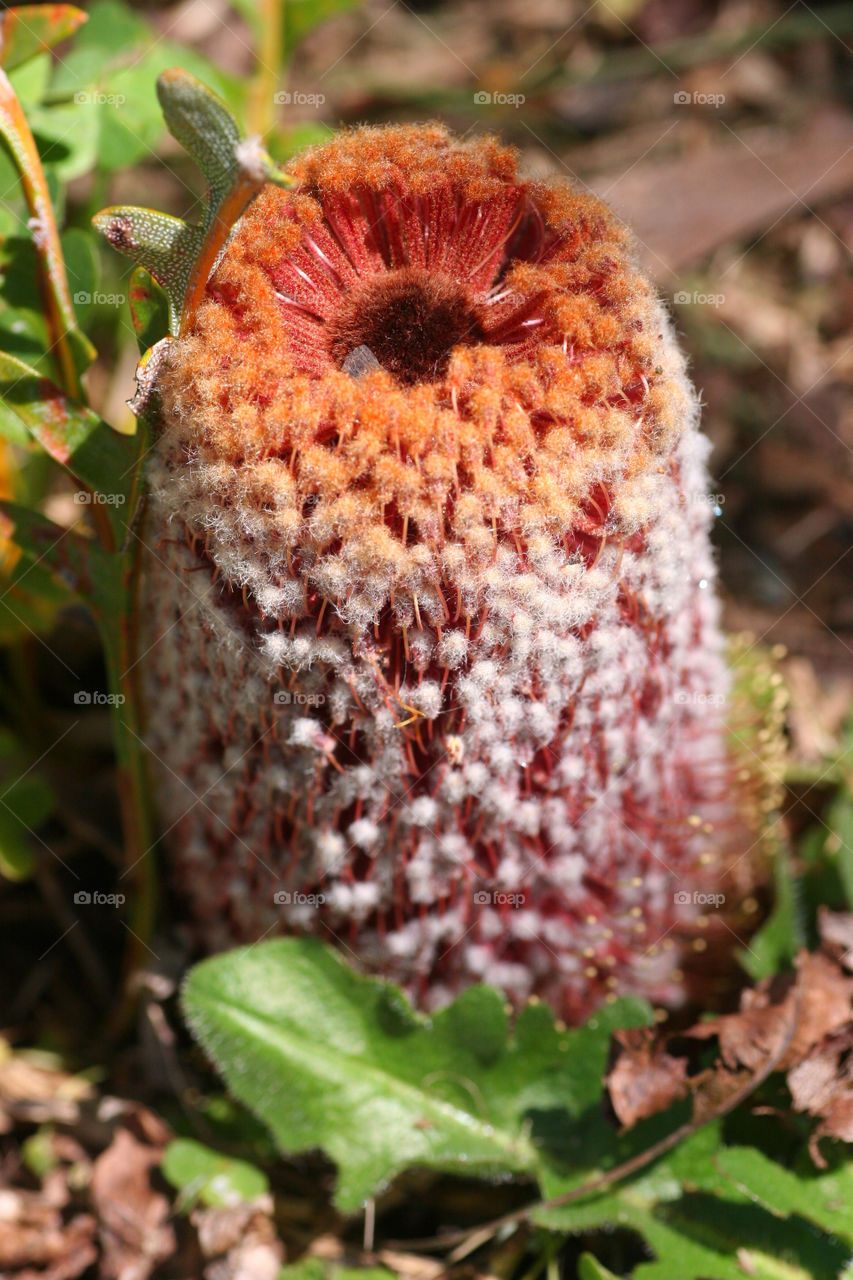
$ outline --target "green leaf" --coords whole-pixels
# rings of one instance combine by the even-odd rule
[[[357,7],[359,0],[293,0],[290,4],[282,7],[284,27],[284,47],[289,57],[296,45],[314,29],[332,17]],[[251,0],[242,0],[241,8],[248,8]]]
[[[128,296],[132,322],[141,353],[145,353],[169,333],[169,308],[167,295],[148,271],[144,267],[138,266],[133,269],[130,278]]]
[[[63,183],[67,183],[88,173],[95,168],[100,156],[100,130],[96,112],[76,103],[61,103],[56,105],[31,107],[27,112],[43,164],[48,172],[55,175]]]
[[[568,1155],[552,1116],[571,1117],[600,1101],[603,1071],[613,1027],[645,1024],[651,1013],[641,1001],[624,1001],[610,1006],[586,1028],[562,1032],[547,1007],[533,1004],[520,1015],[513,1037],[507,1035],[503,995],[488,988],[473,988],[432,1019],[415,1014],[401,993],[384,982],[355,974],[337,953],[316,940],[284,938],[208,959],[191,971],[184,988],[184,1007],[190,1026],[221,1071],[234,1095],[267,1123],[283,1152],[324,1149],[339,1166],[338,1204],[351,1212],[407,1167],[418,1166],[470,1174],[512,1171],[536,1176],[544,1160]]]
[[[7,354],[0,353],[0,430],[13,430],[16,417],[50,455],[92,492],[91,501],[104,507],[119,545],[124,541],[135,507],[141,437],[121,435],[89,409],[72,401],[53,383],[19,360]],[[85,504],[89,499],[81,492],[80,499]]]
[[[592,1254],[584,1252],[578,1260],[578,1280],[620,1280],[615,1274],[598,1262]]]
[[[731,1147],[720,1151],[715,1162],[720,1171],[748,1195],[774,1213],[786,1217],[794,1214],[807,1219],[823,1230],[836,1236],[853,1247],[853,1168],[847,1164],[832,1172],[809,1176],[800,1176],[751,1147]]]
[[[773,852],[773,875],[775,898],[773,910],[766,922],[750,941],[749,947],[738,951],[740,962],[751,978],[757,981],[792,965],[796,955],[805,944],[805,935],[799,898],[798,885],[793,874],[787,850],[780,841]]]
[[[332,1260],[313,1257],[307,1257],[281,1269],[277,1280],[395,1280],[394,1274],[383,1267],[351,1267],[343,1266]]]
[[[80,374],[96,355],[88,340],[78,329],[66,278],[51,192],[30,127],[5,73],[0,68],[0,133],[16,164],[30,217],[29,223],[39,262],[39,276],[44,295],[45,312],[49,324],[50,344],[63,385],[72,392],[80,390]]]
[[[157,81],[157,94],[165,122],[171,134],[194,159],[208,181],[212,205],[220,203],[233,180],[236,165],[235,152],[243,136],[234,114],[220,96],[181,67],[163,71]]]
[[[149,209],[133,206],[114,206],[100,212],[93,220],[93,225],[116,250],[129,256],[155,278],[168,296],[172,332],[178,331],[183,300],[192,270],[204,243],[204,228],[190,225],[178,218]]]
[[[19,5],[8,9],[0,20],[0,65],[8,71],[26,62],[40,53],[53,47],[72,34],[88,19],[82,10],[67,4]]]
[[[242,213],[268,182],[291,185],[256,139],[244,140],[234,115],[222,98],[181,66],[163,71],[157,80],[157,92],[169,130],[197,161],[209,184],[201,225],[194,225],[147,208],[120,205],[101,211],[92,222],[114,248],[131,257],[155,278],[168,295],[172,333],[177,334],[198,305],[208,277]]]
[[[164,1151],[161,1168],[164,1177],[192,1204],[199,1202],[209,1207],[226,1207],[254,1200],[269,1191],[269,1183],[265,1174],[248,1162],[225,1156],[194,1140],[179,1137],[171,1142]]]
[[[19,102],[31,109],[41,103],[45,96],[49,83],[52,66],[51,55],[47,52],[38,54],[7,74]]]
[[[90,310],[98,279],[98,264],[91,234],[78,228],[70,228],[61,234],[60,238],[70,292],[77,317],[84,317]]]
[[[0,874],[10,880],[22,880],[32,874],[35,864],[33,842],[34,832],[50,815],[55,805],[55,798],[49,786],[37,774],[27,773],[10,784],[0,781]]]

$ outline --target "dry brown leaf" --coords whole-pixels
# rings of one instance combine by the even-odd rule
[[[823,1135],[853,1143],[853,1038],[853,1022],[841,1032],[828,1038],[788,1073],[788,1084],[795,1109],[818,1118],[820,1122],[810,1144],[813,1160],[822,1168],[826,1164],[816,1144]]]
[[[834,960],[824,954],[802,952],[798,958],[796,978],[782,1002],[772,1002],[770,983],[762,983],[743,992],[740,1011],[699,1024],[686,1033],[693,1038],[718,1037],[723,1062],[731,1069],[739,1065],[757,1071],[774,1048],[789,1022],[793,998],[799,997],[799,1016],[792,1040],[780,1063],[780,1069],[789,1068],[800,1061],[828,1035],[844,1026],[853,1017],[853,980],[845,975]]]
[[[787,992],[784,1000],[773,1003],[765,986],[744,990],[740,1012],[719,1017],[696,1025],[684,1034],[695,1039],[708,1039],[716,1036],[719,1042],[722,1061],[730,1071],[741,1066],[750,1071],[758,1071],[778,1046],[780,1038],[786,1031],[790,1021],[793,986]]]
[[[102,1248],[101,1275],[109,1280],[146,1280],[155,1266],[174,1250],[176,1242],[174,1232],[168,1221],[170,1206],[168,1199],[152,1188],[150,1174],[151,1168],[160,1164],[162,1147],[142,1144],[127,1129],[119,1128],[112,1143],[95,1161],[91,1187],[92,1200],[100,1223]]]
[[[198,1233],[199,1244],[203,1254],[210,1264],[205,1267],[204,1275],[209,1280],[276,1280],[284,1260],[284,1249],[272,1222],[273,1202],[270,1196],[264,1195],[249,1203],[223,1208],[196,1209],[190,1217]]]
[[[72,1280],[83,1273],[98,1258],[94,1240],[96,1226],[94,1218],[86,1214],[78,1214],[65,1225],[58,1209],[46,1201],[40,1192],[7,1189],[0,1192],[0,1270],[4,1276],[13,1272],[18,1280]]]
[[[7,1133],[26,1108],[26,1120],[35,1123],[56,1122],[74,1123],[79,1113],[79,1103],[95,1095],[90,1082],[50,1065],[51,1060],[47,1055],[32,1051],[13,1051],[5,1040],[0,1039],[0,1130]]]
[[[686,1079],[687,1059],[672,1057],[655,1044],[653,1031],[647,1027],[631,1031],[617,1033],[615,1038],[623,1044],[623,1050],[606,1080],[613,1108],[620,1122],[627,1127],[664,1109],[676,1100],[685,1096],[688,1090]]]
[[[818,918],[818,928],[824,947],[831,952],[846,969],[853,970],[853,913],[834,912],[825,907],[820,907]]]

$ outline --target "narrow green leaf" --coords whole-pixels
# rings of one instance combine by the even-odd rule
[[[56,385],[16,358],[0,352],[0,421],[9,426],[11,415],[16,415],[30,433],[52,457],[86,487],[90,494],[81,491],[79,499],[83,505],[92,502],[104,507],[119,545],[124,542],[135,505],[141,437],[121,435],[89,409],[70,400]]]
[[[775,896],[773,911],[765,923],[750,941],[748,949],[741,949],[738,954],[741,964],[752,979],[757,981],[790,966],[799,950],[805,945],[805,932],[800,904],[798,885],[793,873],[787,850],[780,840],[773,851],[773,877]]]
[[[618,1276],[602,1265],[591,1253],[583,1253],[578,1261],[578,1280],[618,1280]]]
[[[72,34],[87,20],[87,15],[80,9],[68,4],[20,5],[7,9],[0,20],[0,64],[8,71],[20,65],[40,53],[51,48]]]
[[[157,82],[157,93],[165,122],[171,134],[195,160],[209,183],[212,203],[218,204],[233,181],[237,165],[235,153],[242,139],[242,133],[235,117],[226,103],[200,80],[182,68],[172,68],[159,75]]]
[[[167,295],[150,273],[144,267],[136,266],[131,273],[128,295],[132,322],[137,337],[140,353],[144,353],[169,334],[169,305]]]
[[[80,392],[80,373],[94,357],[95,352],[83,334],[79,332],[68,286],[51,195],[36,144],[26,119],[6,74],[0,68],[0,135],[14,158],[29,212],[33,243],[37,252],[51,342],[62,384],[72,395]],[[75,337],[73,344],[70,340],[72,333]]]
[[[98,278],[98,264],[91,234],[79,228],[70,228],[62,233],[60,239],[72,301],[77,316],[85,316],[91,308],[96,291]]]
[[[191,272],[204,244],[204,229],[186,223],[181,219],[149,209],[132,206],[115,206],[102,211],[93,218],[93,225],[107,240],[114,249],[130,257],[149,272],[165,291],[168,299],[172,332],[178,332],[183,302]]]

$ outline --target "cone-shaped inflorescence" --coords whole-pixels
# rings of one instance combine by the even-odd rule
[[[539,993],[572,1020],[615,992],[678,1000],[678,933],[720,884],[739,818],[722,728],[727,685],[715,603],[703,440],[696,402],[665,311],[636,264],[629,236],[599,201],[559,183],[523,181],[512,153],[490,138],[462,143],[437,126],[359,129],[302,155],[292,166],[293,191],[267,186],[247,211],[207,282],[200,304],[159,367],[141,618],[149,731],[173,876],[202,944],[213,950],[279,932],[309,932],[339,943],[364,966],[405,984],[422,1006],[434,1007],[474,980],[498,984],[515,1003]]]

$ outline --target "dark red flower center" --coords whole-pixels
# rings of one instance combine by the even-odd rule
[[[329,326],[330,354],[339,367],[359,347],[366,346],[384,368],[403,383],[430,382],[445,373],[450,353],[456,345],[480,343],[484,336],[478,307],[463,285],[447,276],[416,268],[402,268],[373,276],[364,281],[343,299],[341,308]]]

